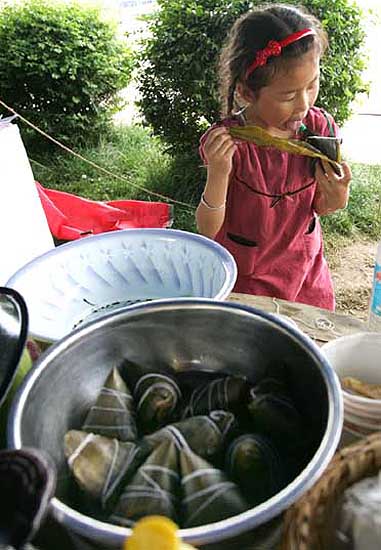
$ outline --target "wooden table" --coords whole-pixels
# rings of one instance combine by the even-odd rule
[[[290,318],[297,324],[299,329],[316,341],[318,345],[322,345],[327,342],[341,336],[367,330],[366,323],[355,318],[353,316],[335,313],[330,311],[301,303],[291,302],[276,298],[236,293],[231,293],[227,299],[229,301],[238,303],[253,307],[271,313],[284,315]]]

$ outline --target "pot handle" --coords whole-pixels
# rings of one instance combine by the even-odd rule
[[[20,293],[14,289],[6,287],[0,287],[0,408],[3,403],[11,386],[27,339],[28,329],[28,312],[26,304]]]

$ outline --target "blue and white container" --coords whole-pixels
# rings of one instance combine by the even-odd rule
[[[381,332],[381,241],[377,245],[376,259],[374,269],[373,283],[369,311],[369,316],[368,325],[370,331],[374,331]]]

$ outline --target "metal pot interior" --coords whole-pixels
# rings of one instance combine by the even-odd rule
[[[49,349],[43,356],[29,377],[18,402],[14,407],[9,432],[11,446],[26,445],[44,449],[51,455],[58,469],[58,485],[54,507],[60,502],[79,512],[78,495],[70,479],[63,453],[63,435],[70,429],[79,429],[89,408],[94,402],[111,368],[120,364],[125,358],[159,370],[163,364],[176,370],[218,370],[244,375],[254,383],[264,376],[269,368],[279,364],[279,369],[286,367],[294,402],[308,424],[314,442],[310,459],[315,459],[315,465],[306,476],[305,487],[313,482],[324,464],[328,462],[334,451],[329,449],[338,438],[341,429],[342,415],[335,380],[317,347],[299,331],[271,315],[249,308],[206,300],[180,300],[159,302],[137,306],[111,315],[78,330]],[[288,487],[260,507],[256,518],[256,508],[248,512],[249,517],[232,522],[229,533],[235,534],[276,516],[288,504],[304,491],[300,483],[294,487]],[[212,523],[208,532],[209,525],[182,531],[186,539],[195,542],[208,542],[227,536]],[[98,533],[98,539],[118,541],[118,535],[112,532],[112,527],[104,524]],[[91,531],[91,518],[84,518],[89,521],[82,533]],[[75,517],[76,529],[81,523],[81,517]],[[229,531],[229,520],[225,526]],[[129,530],[120,528],[125,534]]]

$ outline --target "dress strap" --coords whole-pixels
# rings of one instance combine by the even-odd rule
[[[308,184],[293,191],[288,191],[284,193],[280,194],[271,194],[263,192],[249,186],[246,182],[242,180],[237,177],[237,181],[247,187],[247,189],[256,194],[268,197],[273,199],[269,207],[272,208],[278,204],[279,202],[288,197],[292,196],[301,192],[307,189],[316,183],[312,181]]]

